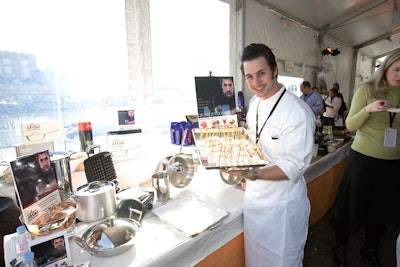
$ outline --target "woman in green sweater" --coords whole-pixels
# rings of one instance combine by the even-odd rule
[[[360,251],[363,260],[365,257],[371,266],[381,266],[378,250],[380,238],[383,232],[385,224],[400,224],[400,218],[400,118],[399,110],[400,94],[400,49],[396,49],[392,54],[387,56],[385,60],[369,80],[361,85],[355,92],[346,121],[347,128],[352,131],[357,130],[349,155],[348,159],[331,214],[335,228],[336,236],[335,246],[333,250],[333,259],[336,266],[347,266],[346,253],[346,245],[350,234],[355,232],[364,226],[366,235],[365,242]]]

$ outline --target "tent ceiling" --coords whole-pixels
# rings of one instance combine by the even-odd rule
[[[256,0],[260,3],[288,18],[319,31],[320,33],[329,35],[342,42],[354,48],[358,48],[362,52],[372,57],[377,57],[385,55],[391,51],[400,47],[400,0],[300,0]]]

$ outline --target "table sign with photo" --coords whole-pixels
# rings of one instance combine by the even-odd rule
[[[50,160],[50,155],[48,150],[44,150],[33,154],[20,157],[10,163],[14,181],[15,190],[24,221],[27,224],[39,224],[38,222],[43,221],[43,217],[47,217],[52,207],[53,207],[61,202],[61,198],[58,187],[54,164]]]
[[[30,243],[30,249],[36,254],[34,259],[38,266],[39,267],[52,267],[71,266],[72,262],[72,256],[69,243],[68,241],[67,230],[63,230],[50,235],[37,237],[33,239]]]
[[[214,77],[216,76],[207,76],[205,77],[195,77],[196,95],[198,112],[199,118],[220,116],[236,114],[236,104],[235,91],[234,80],[232,76]]]

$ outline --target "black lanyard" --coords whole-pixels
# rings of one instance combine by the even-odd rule
[[[389,112],[389,116],[390,128],[392,128],[394,119],[396,114],[396,113]],[[398,108],[400,102],[400,98],[397,104],[396,108]]]
[[[262,101],[261,97],[257,105],[256,120],[256,144],[258,143],[261,133],[263,130],[265,126],[267,121],[270,117],[274,111],[284,94],[286,90],[284,87],[284,89],[280,96],[274,105],[271,111],[266,119],[263,124],[261,130],[260,128],[260,132],[258,132],[258,111],[259,103]]]

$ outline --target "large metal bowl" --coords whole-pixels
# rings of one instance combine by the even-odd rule
[[[77,206],[75,202],[64,201],[66,202],[61,202],[52,208],[51,212],[41,215],[37,220],[32,223],[27,223],[26,224],[21,214],[20,220],[25,225],[27,229],[32,235],[39,236],[49,235],[56,232],[69,228],[75,221],[76,217]]]
[[[183,188],[187,186],[191,182],[194,175],[196,171],[196,165],[193,159],[192,155],[180,153],[171,158],[169,161],[167,171],[169,178],[170,183],[175,187],[179,188]]]
[[[95,224],[87,229],[81,237],[75,237],[74,240],[78,245],[92,255],[100,257],[110,257],[118,255],[128,250],[134,246],[136,238],[135,238],[140,228],[140,224],[136,221],[123,218],[112,218],[107,219]]]

